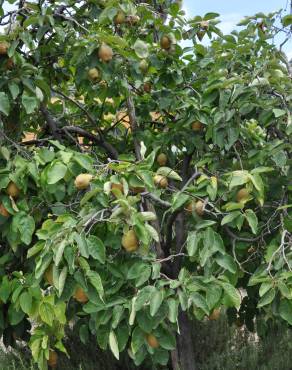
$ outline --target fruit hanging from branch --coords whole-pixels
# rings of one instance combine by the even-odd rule
[[[137,250],[139,245],[138,239],[136,234],[134,230],[132,229],[130,229],[123,235],[122,240],[122,245],[124,249],[128,252],[133,252]]]
[[[108,62],[112,60],[113,56],[113,51],[111,47],[104,43],[102,43],[98,50],[98,55],[99,59],[103,62]]]
[[[81,174],[77,176],[74,182],[75,186],[78,190],[83,190],[88,188],[92,179],[93,179],[93,175],[89,174]]]

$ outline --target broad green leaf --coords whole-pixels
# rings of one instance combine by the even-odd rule
[[[201,233],[200,235],[197,231],[193,231],[189,233],[187,239],[187,246],[186,246],[188,253],[188,255],[192,257],[195,256],[198,249],[199,243],[201,239]]]
[[[274,300],[275,296],[275,289],[271,289],[263,295],[259,301],[257,305],[258,308],[260,308],[271,303]]]
[[[87,278],[88,278],[90,282],[96,290],[100,298],[102,299],[104,292],[101,278],[99,274],[97,272],[93,271],[88,271],[87,274]]]
[[[195,306],[201,309],[205,312],[206,315],[209,315],[210,311],[207,303],[206,300],[201,294],[197,293],[192,293],[190,297]]]
[[[279,109],[273,109],[273,114],[274,112],[275,118],[276,118],[280,117],[286,114],[287,114],[285,110]]]
[[[50,326],[54,325],[53,324],[54,316],[54,310],[52,305],[46,302],[42,302],[39,307],[39,314],[42,321]]]
[[[152,317],[155,316],[161,305],[163,301],[163,296],[164,298],[163,292],[160,290],[156,289],[151,295],[150,302],[150,314]]]
[[[225,293],[230,300],[237,309],[240,307],[241,300],[241,296],[239,292],[235,287],[228,283],[221,283]]]
[[[289,323],[289,325],[292,325],[292,303],[290,300],[284,299],[280,301],[279,309],[279,313],[282,318],[283,319]]]
[[[23,105],[25,109],[27,114],[30,114],[34,112],[38,106],[39,103],[37,98],[34,96],[32,96],[28,95],[25,91],[22,96],[22,105]]]
[[[117,360],[119,360],[119,349],[117,339],[115,334],[114,331],[111,331],[109,335],[109,345],[112,352]]]
[[[245,212],[245,215],[249,225],[251,228],[253,233],[257,235],[258,221],[257,217],[253,210],[249,209],[248,208]]]
[[[234,220],[239,216],[241,215],[241,212],[237,211],[233,212],[232,212],[223,217],[222,222],[221,220],[221,224],[222,226],[226,224],[230,223]]]
[[[54,184],[56,183],[65,177],[67,170],[67,166],[66,166],[62,163],[58,161],[54,161],[49,167],[47,173],[47,180],[48,184]]]
[[[4,92],[0,92],[0,112],[4,113],[7,117],[10,111],[10,104],[9,100],[7,96]]]
[[[148,45],[144,42],[141,40],[137,39],[134,44],[133,47],[137,56],[142,59],[147,58],[149,54],[148,49]]]
[[[90,256],[97,260],[101,263],[104,264],[105,262],[105,248],[104,244],[101,239],[93,235],[90,235],[87,239],[88,252]]]
[[[222,255],[222,254],[215,256],[216,263],[233,274],[235,274],[237,270],[237,268],[236,264],[231,256],[227,254]]]
[[[168,167],[161,167],[157,170],[157,174],[173,179],[178,181],[182,181],[182,179],[175,171]]]
[[[32,306],[32,296],[28,293],[30,292],[24,292],[20,295],[19,300],[20,306],[24,313],[29,314],[31,310]]]

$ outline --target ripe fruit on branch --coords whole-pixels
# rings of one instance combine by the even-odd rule
[[[75,291],[74,296],[73,296],[75,300],[81,303],[85,303],[88,302],[88,297],[84,291],[81,287],[77,287]]]
[[[151,89],[152,87],[150,82],[145,82],[143,86],[144,92],[149,93],[151,92]]]
[[[202,131],[203,129],[203,124],[201,122],[197,121],[196,121],[192,123],[192,127],[191,125],[193,131],[198,132]]]
[[[0,214],[4,217],[9,217],[10,215],[9,213],[3,204],[1,202],[0,207]]]
[[[6,189],[6,191],[8,195],[14,198],[17,198],[20,193],[20,190],[15,183],[11,181],[8,185]]]
[[[128,252],[133,252],[137,250],[138,248],[139,243],[135,232],[133,229],[131,229],[124,234],[122,238],[122,245],[124,249]]]
[[[97,68],[91,68],[90,70],[89,68],[88,75],[89,79],[92,81],[97,81],[99,79],[100,75],[100,74]]]
[[[48,365],[52,368],[56,368],[58,361],[58,355],[54,350],[50,350],[49,353]]]
[[[105,44],[105,43],[101,43],[103,44],[99,47],[98,54],[99,59],[100,59],[104,62],[109,62],[113,57],[113,52],[112,48]]]
[[[138,23],[140,21],[140,17],[137,15],[128,15],[126,18],[126,22],[130,24],[130,25],[134,25]]]
[[[7,55],[8,47],[9,49],[9,44],[6,42],[0,42],[0,55]]]
[[[124,193],[124,188],[122,184],[120,183],[112,183],[111,186],[111,190],[115,190],[114,189],[118,190],[122,193]]]
[[[156,337],[152,334],[148,334],[146,337],[147,342],[150,347],[155,349],[159,348],[160,345],[159,342]]]
[[[196,201],[192,201],[190,202],[189,202],[185,208],[186,211],[192,213],[195,209]]]
[[[221,312],[219,308],[216,308],[216,310],[215,308],[209,317],[209,320],[215,321],[219,319]]]
[[[14,68],[14,62],[12,58],[9,58],[6,62],[6,69],[11,70]]]
[[[165,166],[167,162],[168,159],[166,154],[164,153],[160,153],[157,157],[157,163],[161,166]]]
[[[239,203],[246,200],[249,196],[249,191],[245,188],[243,188],[238,191],[236,197],[238,203],[239,201]]]
[[[93,177],[93,175],[89,174],[81,174],[77,176],[74,183],[76,188],[79,190],[87,189]]]
[[[193,200],[190,202],[189,202],[185,208],[186,211],[191,213],[194,212],[198,215],[201,216],[205,215],[204,214],[204,202],[200,200],[197,201]]]
[[[154,184],[160,187],[161,188],[166,188],[168,185],[168,181],[166,177],[161,175],[155,175],[154,178]]]
[[[120,9],[114,18],[114,23],[117,25],[123,24],[125,22],[126,18],[125,13],[122,11]]]
[[[196,202],[195,205],[194,209],[197,215],[202,216],[204,215],[204,210],[205,206],[203,201],[200,200]]]
[[[160,44],[161,48],[165,50],[169,50],[172,44],[172,41],[170,37],[166,35],[163,35],[160,40]]]
[[[142,73],[145,74],[147,73],[149,66],[148,62],[146,61],[148,60],[142,59],[139,64],[139,68]]]
[[[200,23],[200,27],[205,30],[207,30],[209,27],[209,21],[201,21]]]

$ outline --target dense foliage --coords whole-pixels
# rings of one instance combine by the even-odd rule
[[[246,324],[251,331],[256,318],[261,318],[261,331],[273,317],[292,325],[292,270],[291,99],[292,95],[291,68],[285,55],[270,42],[279,30],[279,19],[284,31],[290,27],[291,15],[280,19],[280,14],[258,14],[241,22],[242,29],[224,37],[218,27],[218,14],[212,13],[186,21],[179,2],[114,0],[17,2],[2,1],[0,23],[6,27],[0,38],[0,101],[1,123],[0,175],[1,285],[0,327],[6,346],[20,339],[28,341],[34,359],[42,370],[57,364],[57,350],[67,352],[62,342],[65,328],[70,322],[84,343],[95,336],[100,349],[110,348],[116,358],[126,349],[136,365],[151,360],[154,365],[167,365],[171,351],[173,369],[179,362],[184,370],[189,370],[188,358],[181,358],[187,338],[187,319],[218,318],[221,306],[228,307],[230,321]],[[208,47],[200,43],[209,37],[212,41]],[[10,11],[6,9],[8,3],[15,7]]]

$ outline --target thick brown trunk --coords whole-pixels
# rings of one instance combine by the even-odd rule
[[[172,353],[171,357],[172,367],[173,370],[196,370],[195,354],[194,349],[194,345],[191,334],[192,326],[190,321],[186,312],[181,311],[179,314],[178,321],[180,333],[177,336],[177,347]],[[181,252],[186,239],[185,222],[185,215],[181,212],[177,217],[175,223],[175,232],[176,236],[175,243],[175,252],[177,253]],[[180,257],[175,259],[172,268],[173,274],[176,279],[178,275],[181,268],[182,259]]]
[[[192,326],[186,312],[180,312],[179,317],[179,322],[180,334],[177,335],[177,346],[178,360],[179,370],[196,370],[196,365],[194,349],[194,345],[191,334]]]

